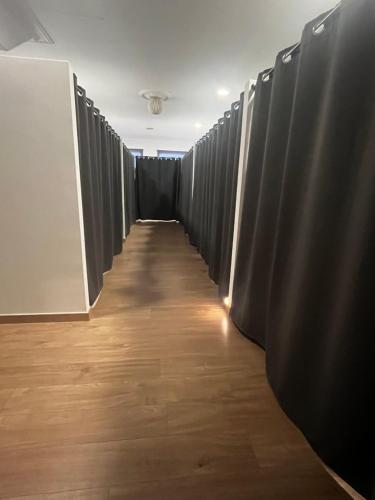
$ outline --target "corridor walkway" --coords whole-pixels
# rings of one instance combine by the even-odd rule
[[[116,257],[113,270],[105,276],[105,286],[90,322],[19,325],[0,325],[0,497],[4,499],[21,497],[25,500],[100,500],[109,499],[144,500],[328,500],[348,498],[325,471],[299,432],[281,411],[266,381],[263,351],[240,334],[229,321],[217,295],[216,286],[209,281],[206,266],[195,249],[187,243],[181,226],[173,223],[156,224],[145,223],[134,226],[121,256]]]

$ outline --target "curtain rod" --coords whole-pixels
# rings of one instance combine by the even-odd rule
[[[341,7],[341,1],[332,9],[319,21],[313,26],[312,31],[314,35],[318,34],[321,27],[323,27],[325,22]],[[285,64],[289,58],[298,50],[301,45],[301,42],[297,42],[289,51],[282,55],[282,59]],[[267,71],[263,74],[262,79],[264,81],[268,81],[270,77],[274,71],[274,66]]]
[[[199,139],[196,141],[196,145],[203,141],[207,138],[209,137],[210,133],[218,128],[218,125],[223,125],[225,120],[223,119],[232,117],[231,116],[231,111],[229,110],[224,113],[224,116],[220,118],[216,124],[214,124],[212,128],[207,132]],[[236,111],[240,108],[241,101],[239,100],[232,103],[232,105]]]
[[[92,107],[95,116],[99,116],[100,120],[104,121],[104,125],[108,130],[108,132],[112,134],[116,139],[121,140],[121,138],[114,129],[110,126],[108,122],[105,118],[100,112],[100,109],[94,106],[94,101],[86,96],[86,92],[84,88],[77,84],[76,83],[76,88],[77,92],[80,97],[85,97],[85,102],[88,107]],[[74,73],[74,75],[77,80],[77,77]]]

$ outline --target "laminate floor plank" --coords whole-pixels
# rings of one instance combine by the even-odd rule
[[[314,476],[307,477],[299,476],[293,483],[284,477],[273,477],[272,473],[256,470],[235,473],[211,474],[199,476],[192,476],[164,481],[151,481],[127,484],[110,488],[109,499],[114,500],[168,500],[172,499],[185,500],[199,499],[210,500],[329,500],[341,498],[337,486],[331,483],[327,483],[316,470]],[[305,489],[305,481],[311,485],[310,489]],[[300,491],[304,492],[302,497]]]
[[[115,258],[112,271],[105,275],[105,285],[89,322],[0,325],[0,499],[17,500],[193,500],[336,500],[349,498],[325,470],[301,434],[282,411],[274,397],[266,379],[264,351],[241,335],[230,321],[217,293],[217,288],[208,278],[207,267],[195,249],[188,244],[180,224],[141,223],[134,226],[121,254]]]
[[[11,497],[11,500],[108,500],[109,496],[109,490],[106,488],[99,489],[92,489],[58,492],[54,493],[52,492],[45,494],[29,495],[18,497]]]
[[[129,482],[142,481],[146,478],[150,480],[163,480],[189,475],[200,475],[208,473],[223,473],[229,470],[234,471],[239,469],[251,471],[259,467],[244,430],[233,430],[217,434],[194,434],[104,442],[99,442],[71,445],[33,446],[22,446],[6,449],[0,462],[0,476],[1,492],[4,498],[18,495],[37,494],[67,490],[75,490],[97,488]],[[15,482],[15,473],[24,480]]]
[[[11,366],[0,369],[0,391],[6,391],[7,399],[15,392],[10,389],[28,387],[32,388],[37,387],[63,385],[83,385],[93,383],[120,383],[132,381],[140,381],[150,379],[157,379],[161,373],[161,366],[159,358],[149,359],[124,360],[117,362],[103,362],[99,360],[91,363],[85,362],[72,364],[68,363],[33,365]]]

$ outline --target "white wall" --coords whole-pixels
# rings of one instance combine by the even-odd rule
[[[88,310],[86,267],[84,256],[78,163],[75,119],[72,108],[74,98],[70,65],[66,62],[0,56],[0,87],[1,105],[0,140],[0,315],[84,312]]]
[[[144,150],[144,156],[157,156],[157,150],[188,151],[193,145],[193,143],[189,141],[183,140],[166,139],[155,137],[144,137],[136,138],[126,137],[125,140],[126,144],[129,149],[135,148]]]

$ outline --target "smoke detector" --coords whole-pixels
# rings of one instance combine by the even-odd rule
[[[149,112],[156,115],[161,113],[163,109],[163,102],[171,98],[171,94],[168,92],[159,91],[146,89],[139,92],[139,96],[140,96],[148,101],[148,108]]]

